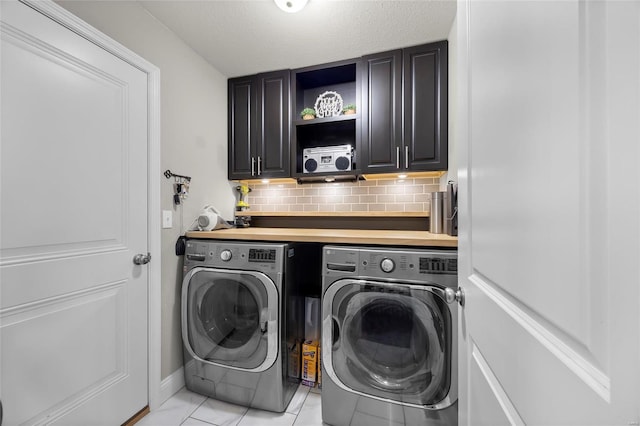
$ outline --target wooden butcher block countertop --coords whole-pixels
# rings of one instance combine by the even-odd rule
[[[386,245],[446,247],[457,247],[458,238],[444,234],[433,234],[427,231],[379,230],[331,229],[276,228],[248,227],[250,228],[236,228],[211,231],[193,231],[187,232],[186,236],[190,238],[236,240],[253,241],[311,242],[345,244]]]

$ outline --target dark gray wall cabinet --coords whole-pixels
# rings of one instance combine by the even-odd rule
[[[283,70],[250,76],[228,79],[228,136],[229,140],[228,171],[229,180],[290,177],[290,70]]]
[[[230,79],[228,83],[229,109],[228,127],[229,137],[228,176],[230,180],[291,177],[301,180],[336,174],[331,172],[305,174],[303,169],[304,149],[348,144],[354,147],[355,155],[352,170],[340,174],[349,175],[418,171],[445,171],[448,166],[448,58],[447,40],[433,43],[364,56],[360,58],[292,70],[286,70]],[[300,119],[300,111],[306,107],[313,107],[317,97],[325,91],[337,91],[346,103],[356,103],[356,114],[306,120]]]
[[[400,171],[429,171],[446,170],[448,165],[448,62],[447,41],[423,45],[364,56],[362,100],[363,99],[361,160],[360,165],[363,173],[384,173]]]

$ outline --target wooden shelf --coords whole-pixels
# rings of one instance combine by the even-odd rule
[[[247,211],[243,212],[235,212],[235,216],[248,216],[255,217],[259,216],[264,217],[383,217],[429,217],[429,212],[419,211],[421,212],[315,212],[256,212]]]
[[[318,125],[336,122],[347,121],[351,120],[354,121],[359,118],[359,114],[355,113],[357,114],[342,115],[334,117],[317,118],[310,120],[295,120],[294,123],[297,126],[307,126]]]
[[[397,246],[442,247],[457,248],[458,238],[444,234],[434,234],[424,231],[349,230],[345,229],[307,229],[285,228],[251,228],[228,229],[212,231],[193,231],[187,232],[186,236],[192,238],[256,241],[311,242],[320,243],[351,244]]]

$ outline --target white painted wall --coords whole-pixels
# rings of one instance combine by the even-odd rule
[[[180,289],[182,270],[182,258],[175,255],[174,246],[177,237],[192,223],[202,206],[212,204],[217,206],[225,218],[232,219],[235,196],[227,178],[227,78],[198,55],[136,2],[128,1],[57,1],[60,5],[160,68],[161,72],[161,163],[162,171],[169,169],[175,173],[192,176],[190,194],[183,206],[184,227],[180,224],[181,208],[175,209],[172,201],[173,181],[162,178],[161,209],[174,211],[174,228],[162,230],[162,258],[153,260],[162,262],[162,335],[161,374],[163,380],[182,367],[182,347],[180,333]]]

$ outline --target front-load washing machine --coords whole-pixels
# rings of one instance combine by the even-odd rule
[[[295,287],[294,272],[295,246],[286,244],[251,243],[190,239],[186,241],[182,294],[182,330],[186,389],[218,399],[245,406],[278,412],[284,411],[300,383],[299,374],[300,343],[303,337],[304,301]]]
[[[457,251],[325,246],[323,252],[322,350],[321,355],[323,372],[322,395],[322,416],[324,422],[334,426],[457,425],[457,304],[455,300],[457,284]]]

